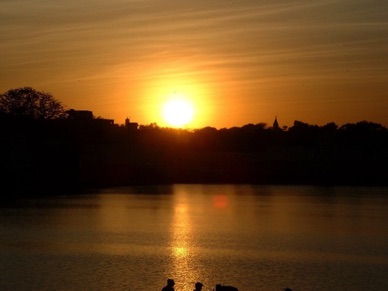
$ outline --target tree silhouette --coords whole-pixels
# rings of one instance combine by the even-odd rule
[[[50,93],[37,91],[30,87],[21,87],[23,88],[11,89],[0,95],[0,113],[9,114],[18,117],[25,117],[35,119],[51,119],[60,118],[65,115],[65,111],[60,101],[57,101]]]

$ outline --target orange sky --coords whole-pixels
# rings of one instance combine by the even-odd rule
[[[271,124],[276,114],[281,125],[292,125],[294,120],[321,125],[333,121],[340,125],[345,123],[366,120],[388,125],[388,2],[384,0],[324,0],[320,1],[302,0],[267,1],[257,0],[226,1],[130,0],[78,0],[54,1],[0,0],[0,92],[23,86],[31,86],[37,90],[49,92],[69,108],[91,110],[97,116],[114,119],[116,123],[123,123],[126,116],[141,124],[157,123],[166,126],[162,116],[163,103],[174,94],[185,95],[195,106],[194,121],[186,126],[192,128],[211,126],[219,128],[262,122]]]

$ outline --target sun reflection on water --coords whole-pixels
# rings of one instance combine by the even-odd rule
[[[187,248],[183,247],[175,247],[174,249],[174,253],[175,257],[184,257],[188,255],[188,251]]]
[[[194,283],[199,280],[198,271],[196,268],[194,260],[194,249],[192,237],[196,234],[192,227],[190,217],[190,210],[187,195],[184,191],[180,192],[178,191],[175,196],[176,198],[172,226],[171,246],[172,250],[172,257],[173,273],[176,284],[177,290],[188,290],[193,289]]]

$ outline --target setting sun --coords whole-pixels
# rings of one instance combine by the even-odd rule
[[[140,80],[140,95],[138,100],[143,104],[139,113],[139,115],[143,120],[136,118],[138,122],[147,124],[154,122],[161,127],[188,128],[192,129],[204,127],[212,123],[215,116],[214,110],[218,104],[213,96],[215,96],[223,93],[218,90],[208,86],[208,82],[215,81],[220,74],[208,75],[207,72],[199,71],[195,64],[200,62],[200,59],[194,59],[183,62],[167,63],[162,61],[153,63],[151,67],[143,67],[139,73],[145,78]],[[131,96],[132,94],[128,92],[128,99],[131,103],[127,107],[131,107],[134,100]]]
[[[193,120],[194,110],[193,106],[188,100],[180,98],[169,99],[164,105],[163,108],[163,117],[166,122],[171,126],[176,127],[181,127],[186,125]]]

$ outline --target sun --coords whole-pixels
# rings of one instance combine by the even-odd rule
[[[167,124],[173,127],[182,127],[186,125],[192,121],[194,113],[194,108],[192,104],[189,100],[180,98],[174,98],[166,101],[163,107],[163,118]]]

